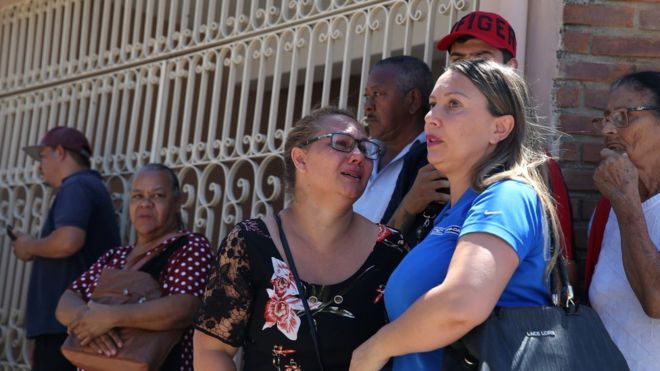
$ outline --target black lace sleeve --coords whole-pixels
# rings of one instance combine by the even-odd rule
[[[216,262],[211,269],[200,310],[195,325],[196,329],[216,338],[234,347],[241,347],[250,315],[249,311],[253,298],[250,277],[251,273],[246,248],[245,232],[239,223],[228,235],[221,244]]]

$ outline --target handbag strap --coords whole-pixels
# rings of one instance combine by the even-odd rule
[[[185,246],[188,243],[187,234],[179,237],[175,240],[169,244],[158,254],[154,257],[148,260],[145,264],[141,266],[138,270],[149,274],[157,281],[159,280],[160,274],[167,263],[172,254],[181,247]]]
[[[323,371],[324,369],[321,357],[316,330],[316,328],[307,300],[306,296],[304,293],[304,288],[298,274],[288,242],[282,226],[281,220],[278,214],[275,214],[275,218],[277,223],[281,242],[288,262],[289,267],[294,277],[298,290],[300,299],[302,300],[303,306],[306,314],[310,335],[311,335],[316,357],[320,370]]]
[[[429,233],[432,230],[434,221],[440,213],[445,205],[437,202],[432,202],[424,209],[422,213],[423,221],[415,230],[416,244],[419,244]]]
[[[573,288],[569,281],[566,266],[566,259],[561,251],[558,255],[556,263],[551,272],[551,277],[558,276],[561,284],[561,290],[559,285],[553,285],[552,292],[553,303],[556,305],[560,305],[567,311],[572,313],[576,311],[577,309],[574,298]],[[552,233],[550,233],[551,237],[551,244],[552,248],[551,250],[554,255],[556,247],[556,242]],[[561,299],[565,297],[565,301],[563,303]]]

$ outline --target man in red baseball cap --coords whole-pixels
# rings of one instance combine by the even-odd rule
[[[74,128],[66,127],[56,127],[47,132],[38,145],[23,147],[29,156],[40,162],[39,168],[46,183],[56,189],[56,194],[41,230],[39,239],[11,227],[14,254],[20,260],[33,262],[28,290],[26,324],[27,337],[35,340],[32,361],[32,370],[72,370],[76,368],[61,355],[60,347],[67,335],[66,330],[55,318],[55,309],[60,297],[69,284],[83,272],[107,250],[120,244],[119,231],[112,201],[99,173],[90,169],[91,146],[83,134]]]
[[[441,39],[436,45],[439,50],[448,50],[451,63],[464,59],[472,59],[476,58],[489,59],[517,68],[518,64],[516,58],[516,38],[515,33],[509,22],[498,14],[481,11],[475,11],[466,15],[454,24],[450,33]]]

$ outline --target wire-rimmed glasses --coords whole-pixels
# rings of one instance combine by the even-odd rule
[[[660,110],[660,106],[639,106],[637,107],[623,108],[612,111],[613,112],[606,111],[603,117],[596,118],[592,119],[592,123],[594,127],[598,130],[602,130],[605,125],[607,121],[611,122],[615,127],[620,128],[624,128],[629,126],[629,122],[628,113],[633,112],[656,110]]]

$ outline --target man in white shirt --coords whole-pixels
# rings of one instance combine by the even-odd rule
[[[375,222],[387,223],[394,212],[413,185],[415,178],[420,170],[437,181],[427,183],[428,192],[422,192],[425,197],[416,197],[423,206],[414,212],[421,212],[428,203],[434,201],[446,201],[446,194],[435,191],[446,186],[446,180],[440,180],[440,173],[428,164],[426,157],[426,140],[424,132],[424,117],[429,110],[428,98],[434,83],[429,67],[423,61],[411,56],[397,56],[382,60],[373,66],[368,79],[365,92],[364,120],[367,125],[371,136],[382,141],[387,149],[384,156],[374,163],[374,167],[364,194],[354,205],[354,210]]]

